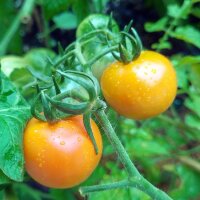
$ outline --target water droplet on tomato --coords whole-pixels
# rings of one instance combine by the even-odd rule
[[[65,145],[65,143],[66,142],[62,141],[61,140],[60,145]]]

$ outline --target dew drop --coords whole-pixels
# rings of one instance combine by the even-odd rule
[[[61,140],[60,145],[65,145],[65,143],[66,142],[62,141]]]

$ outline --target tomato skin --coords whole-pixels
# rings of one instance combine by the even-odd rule
[[[40,121],[34,118],[31,119],[28,123],[24,133],[24,147],[25,163],[25,167],[29,175],[35,180],[41,184],[48,187],[55,188],[69,188],[79,184],[88,178],[91,174],[98,164],[102,155],[102,140],[101,135],[97,126],[93,120],[91,120],[91,124],[92,128],[97,144],[99,152],[96,156],[93,145],[84,127],[82,120],[82,116],[74,116],[76,117],[71,117],[52,124],[45,122]]]
[[[176,74],[174,69],[170,61],[164,56],[158,53],[151,51],[143,51],[139,57],[135,60],[127,64],[122,63],[117,61],[110,65],[104,72],[101,79],[101,86],[103,94],[107,102],[120,114],[126,117],[136,119],[144,119],[152,117],[157,115],[163,112],[170,106],[174,99],[176,94],[177,88],[177,83]]]

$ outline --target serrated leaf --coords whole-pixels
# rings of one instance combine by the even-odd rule
[[[23,149],[22,145],[23,131],[26,123],[30,116],[30,108],[29,106],[16,90],[9,80],[1,73],[2,81],[2,85],[0,97],[0,139],[1,143],[0,148],[0,168],[4,174],[14,181],[22,181],[23,179],[24,166]]]
[[[190,0],[184,0],[183,4],[184,5],[180,6],[177,4],[168,4],[167,9],[167,13],[170,17],[177,18],[186,19],[189,14],[191,10],[192,5],[192,1]]]
[[[156,32],[163,31],[165,30],[167,25],[168,19],[167,17],[164,17],[155,22],[149,22],[145,23],[145,30],[148,32]]]
[[[68,12],[64,12],[60,14],[53,17],[53,20],[57,28],[69,30],[67,29],[73,29],[77,27],[77,18],[75,14]]]
[[[174,30],[176,31],[170,33],[170,36],[180,40],[182,40],[187,43],[189,43],[197,47],[198,48],[200,48],[200,31],[196,28],[190,25],[185,25],[187,26],[178,27]]]

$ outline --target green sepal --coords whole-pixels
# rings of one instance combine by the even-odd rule
[[[131,28],[131,31],[134,37],[135,37],[136,43],[136,49],[135,53],[136,51],[134,58],[134,59],[138,57],[139,56],[141,52],[143,47],[142,42],[137,32],[134,28]]]
[[[55,90],[56,94],[57,95],[61,93],[59,86],[57,83],[54,75],[52,75],[52,78]]]
[[[133,23],[133,21],[132,19],[129,23],[129,24],[124,27],[124,31],[128,33],[130,30]]]
[[[94,137],[94,136],[91,126],[90,120],[91,116],[91,112],[85,112],[87,113],[83,114],[83,122],[86,130],[93,144],[94,148],[96,154],[98,154],[98,149],[95,138]]]
[[[77,104],[73,104],[64,102],[59,102],[61,101],[54,100],[51,98],[47,97],[48,99],[54,107],[63,112],[65,112],[69,114],[75,114],[75,115],[84,113],[88,108],[89,107],[89,103],[87,102],[82,102]]]
[[[132,61],[131,55],[130,54],[126,48],[123,46],[125,45],[119,44],[119,50],[120,56],[124,64],[125,63],[126,64]]]
[[[36,109],[38,100],[41,98],[41,93],[38,93],[36,97],[35,97],[31,106],[31,114],[37,119],[41,121],[47,121],[45,117],[39,113]]]
[[[61,72],[60,70],[57,70],[57,72],[69,79],[79,84],[87,90],[89,95],[90,100],[92,101],[97,98],[98,92],[96,86],[95,88],[95,83],[93,79],[91,77],[84,73],[76,71],[73,71],[69,70],[65,72]]]
[[[122,61],[120,57],[121,56],[119,56],[113,51],[111,51],[112,56],[117,60],[121,62]],[[111,44],[110,44],[108,36],[106,34],[106,38],[107,46],[110,47],[111,47]]]
[[[112,26],[113,17],[113,13],[111,11],[109,18],[107,26],[108,30],[110,30],[112,33],[113,24]]]
[[[52,110],[49,104],[49,100],[48,102],[47,97],[44,92],[45,91],[41,91],[41,98],[43,109],[44,115],[46,119],[48,122],[52,122],[55,121],[55,116],[54,118]]]
[[[64,54],[64,50],[60,42],[58,42],[58,51],[59,55],[63,56]]]
[[[90,99],[83,97],[85,96],[83,96],[78,92],[76,91],[78,90],[70,90],[66,91],[57,95],[51,98],[54,100],[62,100],[62,99],[70,97],[76,100],[83,101],[87,101]]]

